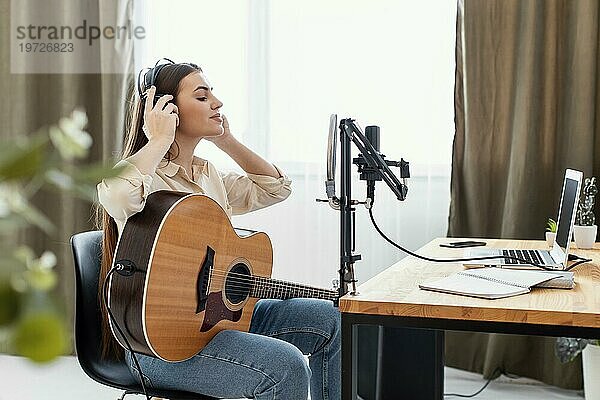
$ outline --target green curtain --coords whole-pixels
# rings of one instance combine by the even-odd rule
[[[119,73],[97,74],[11,74],[10,63],[11,46],[10,39],[10,0],[0,0],[0,29],[2,40],[0,51],[0,91],[2,98],[0,110],[1,136],[6,137],[29,134],[44,126],[56,123],[61,117],[69,115],[74,108],[81,107],[86,111],[89,120],[87,130],[95,140],[86,162],[111,159],[115,151],[120,151],[124,120],[124,106],[127,93],[133,86],[134,77],[133,64],[133,43],[129,39],[118,42],[125,69]],[[73,198],[66,194],[41,191],[33,200],[34,204],[50,218],[57,228],[56,233],[52,238],[36,230],[29,230],[14,240],[32,247],[39,256],[44,250],[52,250],[58,258],[56,270],[59,275],[59,285],[57,291],[65,309],[67,325],[73,327],[74,295],[74,271],[69,239],[74,233],[93,229],[92,208],[90,204]],[[90,20],[87,14],[89,24],[103,26],[103,21],[119,21],[131,19],[133,14],[133,0],[86,0],[86,8],[97,10],[97,20]],[[34,12],[35,5],[28,1],[18,2],[21,13]],[[53,10],[58,13],[69,12],[71,1],[65,0],[63,6]]]
[[[546,219],[556,218],[564,170],[569,167],[582,170],[586,176],[600,176],[600,149],[599,15],[600,3],[595,0],[459,0],[457,23],[455,107],[456,131],[453,150],[449,236],[527,239],[543,239]],[[497,366],[508,372],[537,379],[552,385],[568,388],[582,388],[581,360],[562,365],[554,355],[555,338],[531,337],[509,335],[448,332],[446,339],[446,365],[479,372],[489,378]]]

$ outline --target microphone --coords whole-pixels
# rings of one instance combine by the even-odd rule
[[[369,141],[377,153],[380,153],[380,126],[367,126],[365,129],[365,134],[367,141]],[[376,180],[382,180],[378,173],[369,173],[365,174],[367,179],[367,198],[370,199],[370,205],[372,205],[374,201],[375,185]]]
[[[366,126],[365,131],[366,137],[378,153],[379,153],[380,149],[380,128],[377,126]]]
[[[398,161],[385,160],[385,155],[379,151],[380,143],[380,128],[377,126],[368,126],[363,134],[355,122],[350,119],[344,119],[341,128],[347,131],[351,136],[352,141],[356,144],[360,151],[359,156],[353,159],[353,163],[359,167],[360,180],[367,181],[367,208],[370,208],[374,200],[375,182],[384,180],[389,187],[396,195],[399,200],[405,200],[408,189],[406,185],[406,178],[410,178],[409,164],[402,159]],[[400,167],[400,175],[401,181],[395,176],[389,168],[391,166],[395,166]]]

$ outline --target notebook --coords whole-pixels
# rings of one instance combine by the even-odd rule
[[[521,270],[515,270],[493,267],[465,270],[432,282],[427,282],[419,285],[420,289],[487,299],[497,299],[529,293],[532,287],[560,288],[569,289],[574,287],[573,272],[564,271],[560,272]]]

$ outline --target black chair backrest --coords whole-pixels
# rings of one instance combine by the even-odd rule
[[[101,355],[101,311],[98,299],[98,283],[100,271],[101,255],[102,230],[78,233],[71,237],[71,244],[74,257],[76,284],[75,333],[75,346],[79,362],[85,373],[95,380],[103,384],[124,389],[140,386],[123,360],[103,359]]]
[[[74,257],[76,293],[75,316],[75,347],[79,363],[86,374],[99,383],[128,391],[130,393],[142,393],[142,388],[138,380],[136,380],[124,360],[101,358],[101,310],[98,298],[98,284],[100,272],[101,256],[102,230],[78,233],[71,237],[71,245]],[[148,394],[157,397],[173,399],[217,400],[211,397],[189,392],[148,388]]]

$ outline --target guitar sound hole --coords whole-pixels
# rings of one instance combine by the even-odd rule
[[[251,275],[248,266],[242,263],[235,264],[228,274],[225,284],[225,297],[233,304],[237,304],[245,300],[249,295],[251,287]]]

